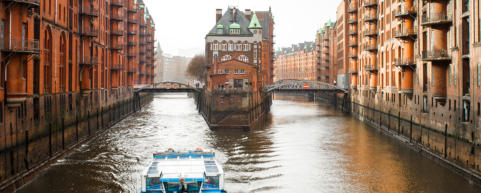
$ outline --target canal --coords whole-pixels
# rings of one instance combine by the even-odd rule
[[[155,96],[153,101],[138,112],[118,123],[106,133],[83,145],[68,156],[59,160],[18,192],[22,193],[53,192],[138,192],[140,188],[140,174],[155,151],[163,151],[170,147],[180,150],[198,147],[214,150],[225,171],[227,192],[426,192],[481,192],[481,188],[470,184],[449,170],[442,167],[355,119],[336,110],[332,107],[308,101],[301,97],[276,96],[265,127],[250,131],[230,130],[210,130],[201,116],[197,113],[193,99],[184,94],[160,94]]]

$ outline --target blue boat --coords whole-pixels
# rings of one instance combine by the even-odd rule
[[[167,151],[153,154],[153,159],[148,168],[146,168],[141,177],[142,181],[142,186],[141,193],[221,193],[225,193],[224,186],[224,173],[222,168],[219,163],[215,160],[215,153],[213,152],[204,151],[198,147],[195,151],[190,151],[180,152],[170,149]]]

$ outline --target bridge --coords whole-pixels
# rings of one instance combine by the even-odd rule
[[[285,79],[286,80],[281,80],[277,81],[273,84],[268,86],[266,86],[266,91],[269,92],[325,92],[344,93],[348,93],[348,89],[342,89],[334,85],[324,82],[307,80]]]
[[[134,88],[134,89],[136,93],[145,92],[157,93],[166,92],[192,92],[197,93],[201,92],[201,88],[197,88],[191,85],[185,83],[170,81],[163,81],[165,82],[161,82],[155,83],[151,85],[140,85]]]

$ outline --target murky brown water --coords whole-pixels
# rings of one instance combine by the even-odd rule
[[[191,149],[197,147],[214,150],[226,173],[226,189],[230,192],[461,192],[465,193],[481,191],[480,187],[471,185],[457,175],[414,152],[356,120],[329,107],[295,97],[278,97],[273,103],[269,124],[265,128],[251,131],[223,130],[211,131],[195,109],[194,101],[185,94],[165,94],[156,96],[154,100],[141,111],[124,120],[112,128],[107,133],[84,145],[69,156],[59,161],[18,192],[138,192],[140,188],[140,173],[147,164],[153,152],[165,150],[170,147],[177,149]]]

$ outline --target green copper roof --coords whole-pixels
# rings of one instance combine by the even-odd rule
[[[223,29],[225,27],[221,24],[219,24],[215,27],[218,29]]]
[[[230,24],[229,29],[240,29],[240,25],[234,22],[235,23]]]
[[[262,28],[262,26],[261,26],[255,13],[253,14],[255,15],[253,15],[250,23],[248,28]]]

